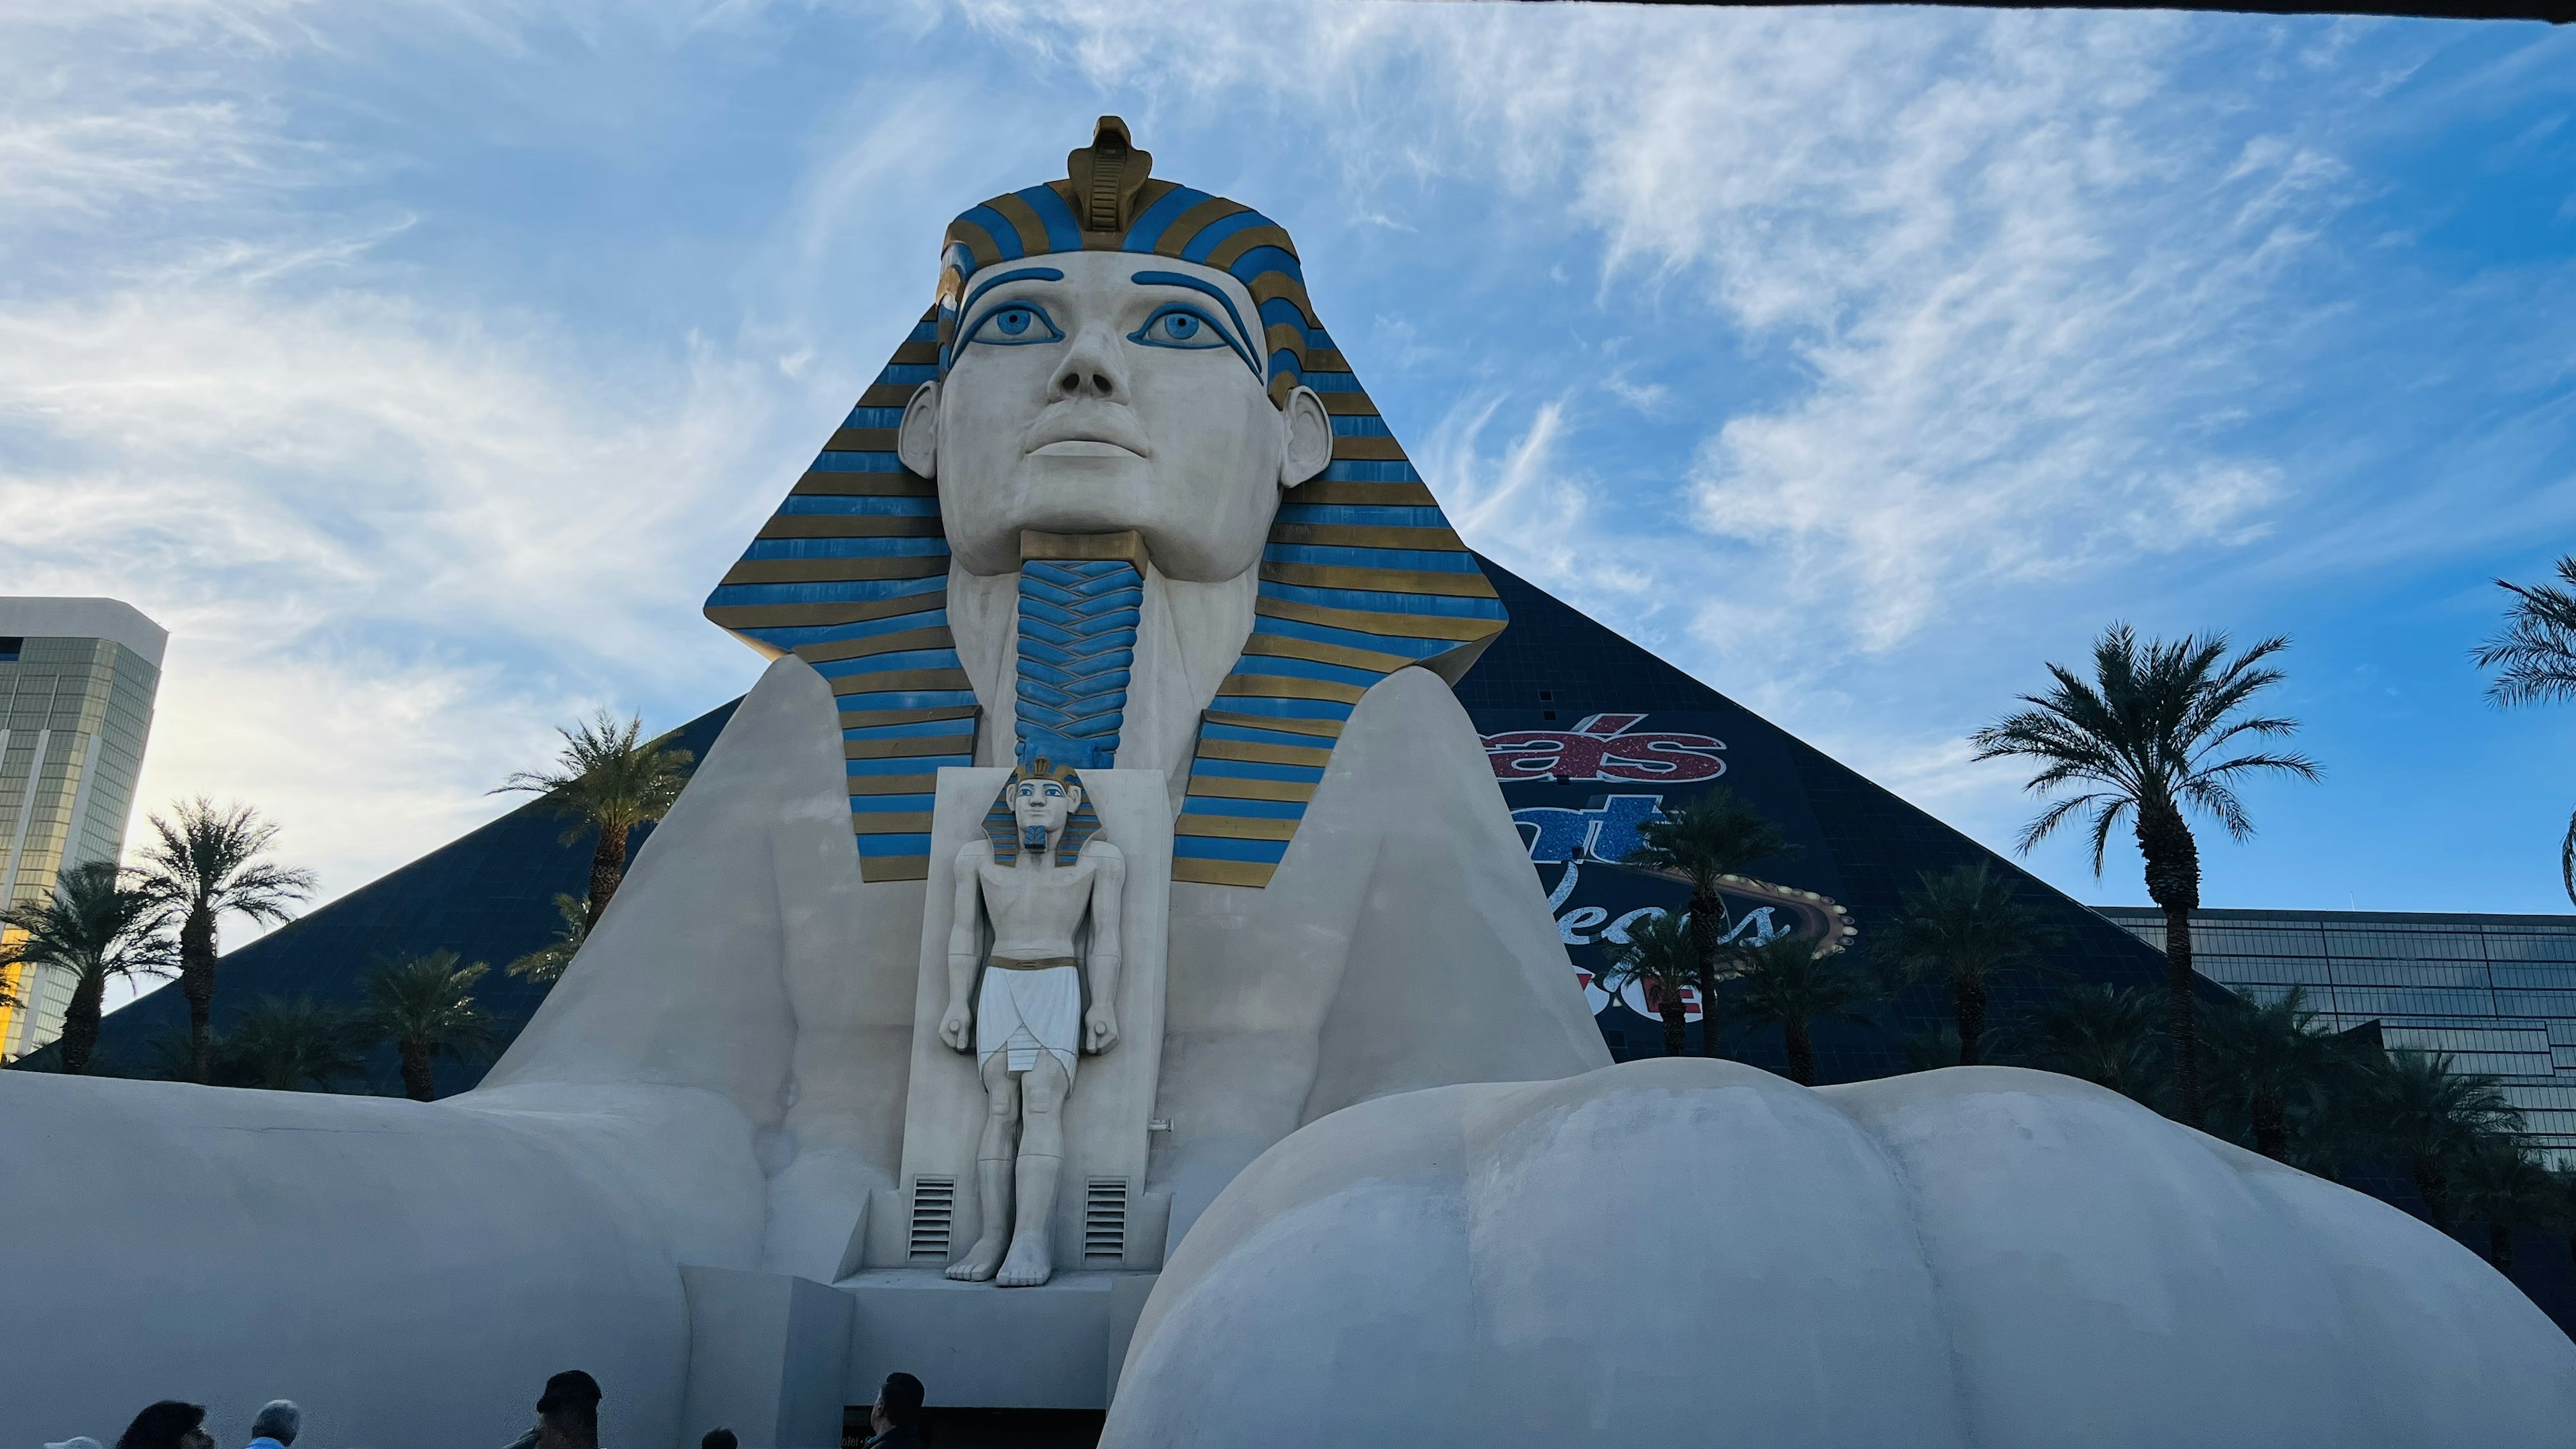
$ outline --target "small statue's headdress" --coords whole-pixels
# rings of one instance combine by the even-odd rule
[[[1070,789],[1082,788],[1079,773],[1071,767],[1058,765],[1041,755],[1024,767],[1015,769],[999,789],[982,823],[998,864],[1015,864],[1022,845],[1018,822],[1010,803],[1017,786],[1027,779],[1051,779]],[[1070,813],[1057,841],[1057,864],[1075,864],[1084,846],[1102,829],[1088,791],[1084,790],[1080,801]]]

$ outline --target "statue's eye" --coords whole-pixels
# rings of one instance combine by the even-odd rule
[[[1029,302],[1005,302],[987,311],[967,330],[966,342],[993,345],[1026,345],[1061,340],[1062,335],[1042,307]]]
[[[1172,303],[1158,309],[1137,332],[1131,335],[1131,340],[1147,345],[1188,349],[1214,348],[1228,345],[1226,337],[1214,321],[1194,307]]]

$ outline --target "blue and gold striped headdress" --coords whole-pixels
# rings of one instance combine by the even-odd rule
[[[1028,778],[1052,779],[1067,787],[1080,788],[1082,783],[1078,770],[1038,757],[1027,766],[1016,768],[999,788],[982,824],[997,864],[1015,865],[1021,845],[1019,828],[1011,800],[1013,789]],[[1057,842],[1057,864],[1069,867],[1077,862],[1084,846],[1101,831],[1101,823],[1087,791],[1069,814]]]
[[[1069,156],[1067,178],[988,200],[953,221],[945,238],[939,295],[748,550],[706,601],[708,618],[766,654],[796,653],[829,679],[840,704],[853,822],[865,880],[925,879],[935,770],[972,764],[979,707],[957,656],[945,609],[948,557],[934,481],[908,472],[896,455],[896,433],[911,393],[943,372],[966,280],[997,263],[1053,252],[1107,250],[1177,258],[1227,271],[1244,282],[1263,318],[1267,391],[1278,405],[1301,383],[1323,398],[1335,438],[1326,472],[1294,490],[1279,510],[1263,552],[1254,633],[1204,718],[1174,844],[1174,881],[1265,887],[1288,847],[1346,721],[1366,689],[1400,668],[1422,664],[1454,684],[1506,621],[1498,599],[1313,312],[1293,244],[1284,229],[1246,206],[1150,177],[1150,154],[1133,148],[1123,121],[1106,117],[1090,146]]]

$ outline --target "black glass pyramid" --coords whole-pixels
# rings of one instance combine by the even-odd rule
[[[1484,564],[1512,619],[1457,691],[1481,733],[1615,1056],[1659,1054],[1662,1030],[1633,991],[1617,1001],[1587,986],[1599,947],[1641,914],[1680,906],[1681,885],[1614,864],[1655,809],[1723,781],[1768,814],[1794,845],[1789,854],[1751,868],[1762,883],[1728,895],[1733,931],[1854,927],[1862,954],[1921,875],[1983,857],[2011,875],[2061,932],[2052,976],[1997,991],[1995,1020],[2010,1014],[2015,992],[2044,991],[2066,978],[2155,987],[2163,981],[2162,953],[1955,831],[1489,560]],[[216,1008],[218,1030],[246,1004],[271,995],[355,1003],[366,970],[390,956],[446,948],[493,965],[482,998],[512,1032],[532,1013],[544,990],[502,974],[501,965],[546,943],[560,926],[553,896],[586,888],[590,841],[563,839],[564,821],[536,802],[498,819],[224,957]],[[1944,993],[1924,985],[1867,1011],[1870,1021],[1821,1024],[1816,1034],[1821,1081],[1852,1080],[1928,1065],[1947,1012]],[[186,1031],[186,1003],[167,986],[108,1016],[99,1043],[103,1070],[155,1076],[167,1042]],[[1726,1054],[1777,1070],[1784,1062],[1778,1030],[1733,1032],[1720,1040]],[[678,742],[702,757],[734,709],[729,702],[682,727]],[[399,1091],[390,1055],[382,1052],[362,1090]],[[442,1093],[471,1086],[480,1066],[442,1063]],[[1700,1050],[1700,1028],[1690,1026],[1686,1050]],[[45,1068],[50,1050],[25,1064]]]

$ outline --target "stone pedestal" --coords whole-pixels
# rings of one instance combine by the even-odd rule
[[[690,1449],[707,1428],[731,1427],[744,1449],[839,1449],[843,1409],[849,1398],[853,1310],[852,1296],[809,1280],[772,1273],[686,1265],[680,1269],[689,1312],[689,1362],[678,1449]]]

